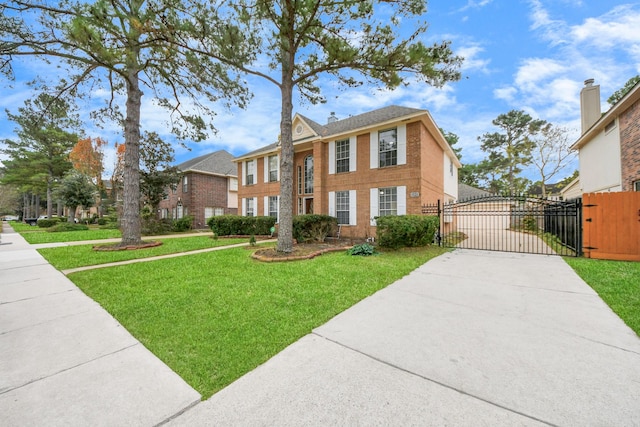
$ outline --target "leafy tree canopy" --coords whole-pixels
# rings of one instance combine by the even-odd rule
[[[628,80],[622,88],[614,92],[607,100],[610,106],[614,105],[624,97],[640,80],[640,75],[636,75]]]

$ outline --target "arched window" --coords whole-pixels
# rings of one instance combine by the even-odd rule
[[[314,174],[313,165],[313,156],[309,155],[304,160],[304,193],[309,194],[313,193],[313,172]]]

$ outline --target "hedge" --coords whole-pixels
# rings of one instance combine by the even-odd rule
[[[271,235],[271,228],[275,226],[276,218],[269,216],[259,216],[253,217],[234,215],[224,215],[220,216],[215,216],[207,220],[207,224],[215,235],[220,236],[243,235]]]
[[[309,214],[305,215],[298,215],[293,217],[293,237],[299,242],[308,242],[312,241],[319,242],[324,242],[327,236],[333,232],[337,226],[337,218],[328,215]]]
[[[396,249],[402,247],[412,247],[427,246],[433,242],[439,223],[438,216],[408,215],[402,216],[385,216],[376,218],[377,224],[377,239],[380,246]]]

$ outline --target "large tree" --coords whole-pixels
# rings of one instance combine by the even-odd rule
[[[622,88],[614,92],[607,100],[610,106],[614,105],[624,97],[634,86],[640,82],[640,75],[636,75],[628,80]]]
[[[206,124],[201,115],[210,112],[202,101],[216,101],[221,94],[242,104],[246,93],[236,79],[229,77],[223,66],[193,50],[193,23],[200,19],[200,2],[196,0],[104,0],[89,1],[57,0],[46,2],[38,0],[5,0],[0,5],[0,63],[3,71],[10,73],[11,60],[19,56],[36,56],[62,65],[70,70],[60,84],[58,93],[74,96],[84,93],[92,93],[98,86],[111,93],[107,108],[96,116],[109,117],[123,124],[125,146],[122,230],[122,245],[135,245],[141,243],[139,153],[142,95],[146,92],[159,106],[168,108],[171,113],[170,128],[179,136],[199,140],[205,137]],[[185,97],[197,108],[188,111],[183,108]],[[124,113],[117,103],[124,98]],[[187,42],[180,46],[175,43],[176,38]]]
[[[491,162],[499,165],[504,172],[502,178],[506,185],[504,190],[513,194],[523,192],[527,183],[518,177],[524,167],[532,162],[532,151],[535,145],[533,139],[546,123],[544,120],[534,119],[524,111],[518,110],[513,110],[505,114],[502,114],[492,121],[493,125],[500,128],[500,132],[487,133],[478,138],[481,143],[481,149],[489,154]]]
[[[220,61],[250,75],[258,76],[275,85],[280,92],[281,115],[280,120],[281,154],[280,211],[277,251],[290,253],[293,249],[292,223],[293,219],[293,169],[294,149],[292,139],[292,114],[294,89],[303,98],[313,103],[325,101],[317,81],[324,74],[331,75],[344,85],[351,87],[359,85],[365,80],[393,88],[407,82],[410,75],[417,76],[416,80],[435,86],[459,79],[459,66],[462,59],[454,55],[446,41],[427,46],[421,41],[428,25],[419,19],[426,13],[426,1],[422,0],[229,0],[224,10],[215,5],[203,11],[196,23],[202,36],[201,49]]]
[[[165,141],[155,132],[149,132],[144,134],[140,144],[142,149],[141,156],[141,190],[143,195],[150,207],[152,212],[155,213],[161,201],[167,194],[167,188],[178,183],[179,179],[179,169],[172,165],[175,159],[173,147],[169,143]]]
[[[567,129],[548,123],[542,127],[539,133],[534,139],[534,146],[532,152],[531,162],[539,174],[542,191],[542,196],[546,198],[546,186],[551,178],[557,176],[560,172],[564,170],[575,157],[576,153],[570,149],[571,145],[569,138],[569,134]]]
[[[75,170],[70,170],[64,177],[56,191],[56,195],[64,204],[69,209],[68,218],[68,222],[73,223],[76,211],[79,206],[86,208],[94,205],[97,187],[91,180],[91,178]]]
[[[41,93],[35,99],[25,101],[24,107],[19,108],[17,114],[7,112],[8,118],[16,123],[19,127],[16,131],[18,140],[4,140],[6,148],[1,151],[9,158],[4,161],[2,182],[6,184],[16,184],[24,193],[46,194],[47,200],[47,215],[51,217],[53,210],[53,203],[52,192],[56,183],[72,166],[68,159],[68,155],[78,138],[71,130],[77,126],[77,120],[70,110],[69,104],[58,98],[53,97],[45,93]]]

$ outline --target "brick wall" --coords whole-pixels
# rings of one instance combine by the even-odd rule
[[[631,107],[626,110],[619,116],[621,155],[621,169],[622,191],[633,191],[633,182],[640,180],[640,101],[636,101]]]
[[[195,173],[187,173],[188,187],[187,193],[183,191],[182,179],[178,186],[175,194],[170,190],[168,199],[161,201],[159,209],[169,209],[169,217],[172,217],[173,211],[180,201],[184,210],[184,215],[190,215],[194,217],[193,228],[207,228],[204,207],[223,208],[225,214],[238,214],[238,209],[232,208],[228,208],[228,179],[224,177],[218,176]]]

